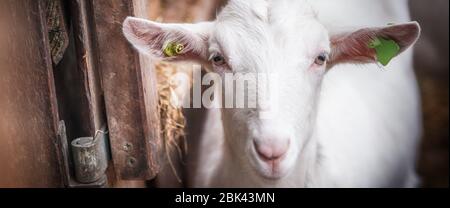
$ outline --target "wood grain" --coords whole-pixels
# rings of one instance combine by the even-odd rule
[[[97,64],[101,72],[110,136],[110,141],[115,171],[119,179],[128,179],[144,180],[154,178],[159,170],[159,151],[161,144],[159,134],[159,120],[157,108],[157,101],[156,86],[153,81],[155,76],[152,70],[146,67],[146,63],[125,39],[122,33],[122,23],[126,17],[135,14],[134,2],[145,4],[144,0],[135,1],[121,0],[95,0],[93,4],[94,27],[96,36]]]
[[[58,119],[51,61],[48,46],[47,31],[43,30],[45,23],[41,1],[29,0],[2,0],[0,4],[0,12],[3,16],[1,24],[6,24],[8,29],[0,30],[2,41],[0,49],[0,153],[0,187],[61,187],[62,179],[58,165],[55,143],[57,137],[56,132]]]

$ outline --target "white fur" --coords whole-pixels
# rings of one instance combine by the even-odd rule
[[[242,145],[229,138],[237,138],[240,133],[234,126],[228,128],[229,139],[221,137],[222,126],[216,125],[221,118],[220,112],[211,112],[207,128],[200,149],[206,153],[200,155],[200,171],[189,175],[197,177],[193,180],[193,187],[415,187],[418,183],[415,171],[416,151],[421,132],[419,95],[412,66],[412,52],[408,51],[394,61],[384,71],[374,64],[366,65],[342,65],[334,67],[324,78],[317,110],[317,121],[309,128],[313,130],[309,144],[304,144],[303,149],[295,159],[296,167],[289,175],[282,179],[274,181],[264,179],[254,172],[248,162],[245,149],[238,149]],[[331,30],[333,25],[336,31],[348,28],[364,26],[377,26],[392,22],[409,22],[405,1],[316,1],[313,4],[321,21]],[[267,56],[278,54],[275,52],[267,55],[256,53],[252,51],[264,51],[268,48],[259,48],[259,42],[272,37],[261,37],[250,40],[222,40],[234,44],[230,48],[239,48],[243,50],[228,52],[237,56],[232,58],[239,63],[253,65],[264,65],[271,69],[278,69]],[[303,114],[297,109],[308,109],[313,103],[302,104],[308,92],[308,87],[297,84],[286,86],[284,97],[289,99],[289,103],[283,103],[284,115],[284,123],[279,124],[280,128],[289,128],[290,118]],[[309,24],[304,23],[295,4],[289,4],[271,12],[279,12],[281,18],[277,20],[281,24],[273,28],[276,33],[278,27],[288,27],[280,29],[281,33],[291,34],[293,38],[309,33],[306,29],[293,27],[297,24]],[[233,32],[241,30],[251,33],[253,38],[266,34],[265,28],[257,28],[259,19],[247,17],[247,28],[228,28]],[[289,51],[304,47],[281,44],[291,42],[284,39],[279,39],[280,49]],[[296,59],[295,53],[288,54],[280,52],[280,63],[287,59]],[[226,30],[218,30],[216,38],[237,38],[228,34]],[[287,76],[284,79],[291,79],[293,83],[300,83],[301,77]],[[241,120],[248,121],[248,115],[238,115]],[[309,34],[306,39],[314,38],[317,34]],[[383,10],[394,5],[394,11]],[[235,11],[239,9],[232,6],[227,9]],[[308,140],[299,136],[298,140]],[[276,35],[271,38],[284,38]]]
[[[292,0],[231,0],[215,21],[209,26],[208,55],[223,54],[227,61],[228,65],[212,67],[212,71],[257,72],[271,72],[279,74],[280,83],[278,93],[280,108],[277,116],[270,119],[261,119],[262,109],[233,109],[211,110],[206,129],[199,145],[198,169],[188,168],[191,186],[198,187],[412,187],[417,185],[415,166],[417,145],[421,134],[421,124],[419,95],[412,64],[412,51],[408,50],[399,56],[384,69],[380,69],[376,64],[341,64],[333,67],[328,73],[324,67],[314,65],[315,57],[322,51],[331,52],[329,34],[336,34],[345,29],[366,26],[381,26],[391,22],[397,23],[409,21],[407,0],[392,1],[352,0]],[[290,147],[279,167],[279,174],[274,174],[265,163],[258,159],[252,142],[280,142],[287,138],[291,140]]]

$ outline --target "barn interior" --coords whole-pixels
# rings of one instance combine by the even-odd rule
[[[171,180],[170,187],[184,187],[189,183],[184,170],[186,157],[195,156],[195,152],[190,152],[186,140],[194,141],[201,133],[206,113],[204,109],[178,109],[169,104],[174,86],[167,82],[168,77],[187,66],[176,64],[150,62],[137,53],[125,40],[121,32],[121,24],[127,16],[136,16],[160,22],[196,22],[212,20],[227,0],[225,0],[2,0],[0,4],[0,187],[126,187],[130,188],[159,187]],[[410,0],[411,17],[422,25],[422,36],[415,48],[415,67],[420,87],[422,103],[424,131],[418,164],[418,171],[422,179],[422,188],[448,187],[449,183],[449,38],[449,0],[434,0],[430,3],[422,0]],[[103,164],[96,168],[91,175],[78,175],[76,150],[71,147],[77,138],[88,137],[100,143],[92,148],[100,149]],[[79,182],[84,176],[85,182]]]

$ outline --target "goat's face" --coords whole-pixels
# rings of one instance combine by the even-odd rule
[[[248,84],[236,87],[236,92],[245,92],[245,101],[255,101],[256,106],[239,108],[222,108],[222,115],[226,137],[236,164],[240,164],[242,170],[270,180],[276,180],[285,176],[298,165],[299,156],[311,136],[314,125],[316,109],[322,79],[327,70],[333,65],[345,62],[358,63],[376,63],[376,52],[367,45],[375,38],[382,37],[392,39],[399,43],[401,53],[418,39],[419,26],[415,23],[379,28],[366,28],[353,32],[348,32],[331,36],[316,18],[312,9],[302,1],[279,0],[275,1],[253,1],[231,0],[214,22],[194,24],[162,24],[129,17],[124,24],[124,32],[129,41],[139,50],[154,57],[169,60],[193,60],[202,63],[225,79],[226,73],[246,75],[251,79]],[[182,44],[185,49],[174,57],[169,57],[162,51],[171,43]],[[225,99],[233,97],[225,92]],[[259,83],[252,86],[252,82]]]
[[[330,43],[327,30],[315,19],[312,13],[306,13],[302,15],[296,15],[297,18],[284,18],[280,15],[293,16],[283,11],[277,11],[278,7],[272,8],[269,16],[268,11],[248,10],[243,11],[239,6],[226,7],[214,24],[209,41],[209,54],[213,71],[222,74],[230,73],[245,75],[247,79],[248,85],[236,85],[236,92],[245,92],[245,97],[234,96],[238,102],[247,104],[245,108],[223,108],[222,115],[227,141],[232,148],[236,160],[247,165],[262,176],[269,179],[278,179],[289,173],[295,166],[300,151],[310,137],[318,94],[321,80],[326,70],[326,64],[330,51]],[[234,95],[225,93],[224,98],[228,99]],[[248,102],[255,102],[253,106]],[[245,101],[237,100],[241,98]]]

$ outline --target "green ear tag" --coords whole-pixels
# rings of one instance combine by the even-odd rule
[[[183,44],[175,43],[168,43],[164,49],[164,54],[168,57],[172,57],[180,55],[183,51],[185,47],[184,46]]]
[[[377,59],[383,66],[387,66],[392,59],[399,54],[400,50],[400,46],[393,40],[389,40],[382,38],[376,38],[369,43],[369,48],[375,49],[376,51]]]

